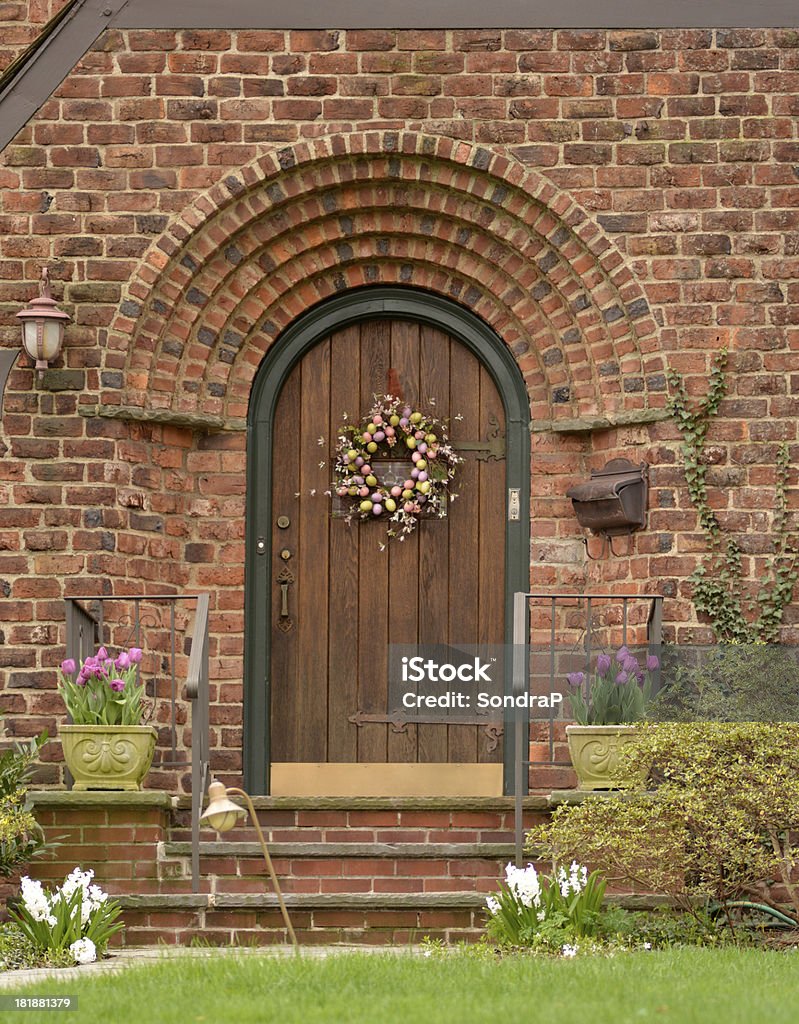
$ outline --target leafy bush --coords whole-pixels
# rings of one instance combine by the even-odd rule
[[[783,645],[757,643],[741,644],[729,642],[707,647],[664,646],[663,651],[663,668],[660,691],[649,710],[648,717],[659,721],[784,722],[799,722],[799,662],[796,648]]]
[[[560,806],[549,823],[532,829],[527,838],[536,850],[561,860],[578,853],[609,880],[634,887],[641,891],[666,894],[681,907],[698,917],[708,903],[724,904],[734,900],[753,900],[777,909],[787,900],[799,921],[799,884],[791,877],[795,854],[792,838],[799,833],[799,747],[794,726],[757,723],[727,724],[720,723],[684,724],[642,724],[639,737],[622,750],[618,778],[630,787],[619,798],[591,797],[577,806]]]
[[[595,871],[590,876],[584,867],[573,861],[568,873],[562,866],[550,877],[540,877],[531,863],[524,869],[507,864],[505,884],[500,884],[497,895],[487,897],[486,903],[490,914],[488,934],[500,944],[518,946],[538,946],[555,951],[572,947],[575,940],[595,935],[598,931],[605,884]]]
[[[61,967],[74,965],[74,958],[68,953],[51,950],[45,951],[39,950],[15,923],[0,924],[0,971],[17,970],[46,966]]]
[[[0,755],[0,875],[7,877],[20,867],[27,864],[46,849],[43,834],[32,813],[32,806],[27,796],[27,789],[39,751],[47,740],[47,732],[24,743],[17,743],[13,749],[7,750]]]
[[[110,937],[124,927],[117,919],[121,912],[118,901],[110,900],[98,885],[92,884],[93,871],[82,872],[76,867],[55,892],[46,891],[39,882],[26,877],[21,881],[21,900],[9,911],[21,931],[38,951],[71,954],[73,962],[86,963],[93,961],[105,952]]]

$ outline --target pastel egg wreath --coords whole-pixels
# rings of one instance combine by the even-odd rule
[[[457,496],[447,490],[462,460],[450,443],[445,425],[439,420],[410,406],[398,397],[388,395],[375,397],[375,405],[359,424],[344,427],[337,440],[334,491],[348,507],[350,518],[388,520],[388,535],[402,538],[414,530],[421,518],[446,516],[447,504]],[[388,457],[397,461],[407,459],[407,473],[403,481],[390,484],[380,480],[380,462]]]

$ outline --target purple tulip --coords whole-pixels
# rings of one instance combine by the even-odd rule
[[[95,660],[99,662],[104,661],[108,659],[108,653],[105,647],[101,647],[98,651]]]
[[[629,679],[628,674],[624,671],[620,671],[616,677],[615,682],[619,685],[623,685],[627,683]]]
[[[130,665],[130,658],[128,652],[121,652],[115,661],[116,668],[121,669],[127,669]]]
[[[143,653],[141,649],[134,647],[128,651],[129,658],[131,663],[136,664],[140,663],[142,659]]]
[[[76,663],[74,659],[65,659],[61,664],[61,670],[63,674],[67,675],[71,675],[75,673],[76,669]]]
[[[568,673],[566,677],[570,686],[577,688],[583,685],[585,678],[585,674],[579,671],[577,672]]]
[[[596,670],[599,676],[604,676],[609,671],[612,663],[610,656],[606,654],[601,654],[597,657]]]
[[[657,670],[659,667],[659,659],[653,655],[648,655],[646,665],[648,671],[652,672]]]
[[[117,678],[112,680],[111,680],[109,684],[111,689],[116,692],[121,692],[125,687],[125,681],[121,679]]]
[[[623,670],[629,674],[635,674],[639,668],[637,660],[635,657],[630,656],[622,663]]]
[[[626,646],[622,646],[618,651],[616,655],[616,661],[621,664],[630,656],[629,652]]]

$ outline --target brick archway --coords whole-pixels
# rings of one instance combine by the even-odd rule
[[[145,257],[111,332],[109,347],[125,352],[123,392],[104,392],[102,402],[189,413],[200,410],[232,422],[244,420],[255,371],[273,339],[297,316],[331,295],[368,284],[404,284],[454,298],[487,322],[512,349],[525,376],[534,420],[592,416],[663,405],[662,364],[646,299],[619,252],[571,198],[529,168],[486,150],[443,138],[385,132],[321,139],[265,156],[214,187],[187,210]]]

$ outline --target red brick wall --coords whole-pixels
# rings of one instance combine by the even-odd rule
[[[730,348],[730,393],[712,430],[711,498],[726,525],[742,533],[746,572],[756,589],[769,551],[775,456],[781,440],[796,445],[799,239],[799,31],[317,32],[108,32],[6,150],[0,163],[0,342],[16,345],[15,311],[33,294],[42,263],[50,266],[57,296],[74,318],[55,391],[38,389],[24,359],[9,378],[0,441],[0,684],[17,733],[54,725],[59,715],[51,671],[63,655],[63,595],[87,590],[199,589],[211,591],[215,767],[235,774],[239,765],[244,552],[245,434],[238,428],[207,435],[180,428],[82,416],[99,403],[186,414],[209,413],[240,429],[258,363],[280,329],[315,302],[351,286],[399,282],[450,295],[491,323],[518,356],[536,422],[663,409],[667,365],[685,374],[691,394],[702,395],[715,352]],[[679,465],[677,432],[669,421],[577,434],[534,433],[532,586],[655,588],[664,594],[668,636],[697,640],[709,635],[693,613],[687,580],[704,548]],[[564,489],[616,453],[652,465],[649,528],[634,539],[626,557],[588,563]],[[795,640],[795,610],[790,608],[784,637]]]

